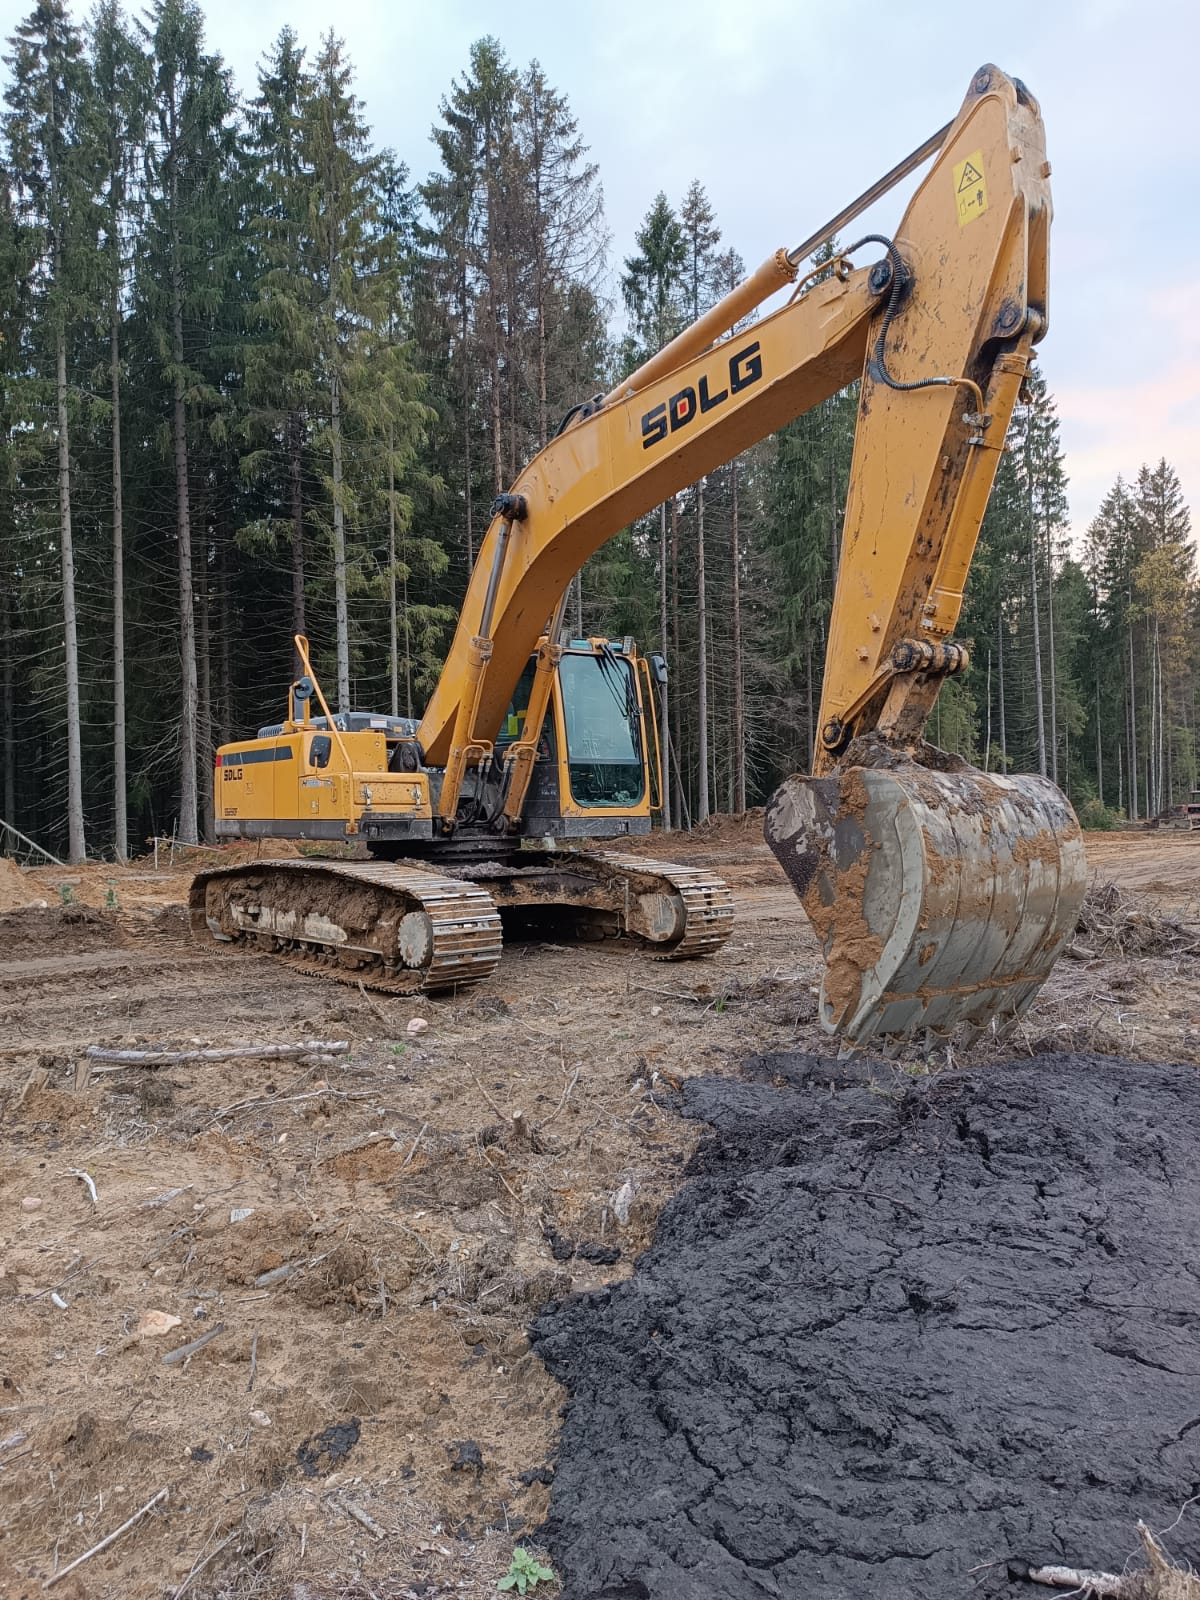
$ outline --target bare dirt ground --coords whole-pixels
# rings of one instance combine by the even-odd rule
[[[193,945],[182,910],[190,864],[0,872],[0,1530],[0,1596],[53,1592],[63,1597],[399,1597],[485,1596],[545,1517],[563,1393],[530,1351],[525,1328],[547,1300],[628,1274],[698,1137],[664,1102],[686,1077],[723,1072],[760,1049],[828,1049],[813,1020],[820,959],[802,912],[751,822],[723,821],[652,852],[717,865],[734,888],[739,923],[720,963],[655,964],[621,946],[515,945],[483,988],[446,1000],[380,999],[292,974],[267,958]],[[1062,961],[1005,1055],[1081,1048],[1137,1059],[1200,1062],[1200,963],[1185,952],[1130,955],[1080,942],[1076,959]],[[1126,834],[1089,837],[1089,855],[1134,917],[1168,915],[1200,932],[1200,836]],[[349,1052],[301,1060],[88,1070],[86,1046],[301,1041],[347,1042]],[[63,1570],[165,1490],[134,1527],[68,1574]],[[190,1358],[163,1360],[205,1334],[215,1335]]]

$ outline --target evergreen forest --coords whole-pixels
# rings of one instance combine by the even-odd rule
[[[139,855],[152,837],[211,838],[215,748],[280,716],[299,631],[311,637],[317,669],[337,705],[418,716],[436,680],[492,504],[575,404],[605,391],[745,276],[699,177],[683,195],[649,194],[634,237],[611,237],[601,179],[565,93],[491,37],[479,40],[441,96],[430,147],[412,153],[375,147],[344,43],[282,30],[250,85],[235,85],[194,0],[156,0],[136,15],[107,0],[80,17],[61,0],[39,0],[6,44],[0,165],[0,819],[68,859]],[[1081,544],[1068,541],[1068,479],[1052,388],[1039,364],[1014,421],[978,549],[959,636],[974,643],[970,670],[943,689],[930,738],[992,771],[1042,771],[1066,788],[1087,826],[1154,816],[1197,785],[1200,593],[1185,493],[1169,461],[1126,464]],[[586,564],[569,600],[572,632],[633,637],[671,662],[669,822],[679,827],[762,803],[784,773],[809,769],[856,412],[854,390],[836,396],[621,533]]]

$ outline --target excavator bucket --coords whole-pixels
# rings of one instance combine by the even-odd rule
[[[822,945],[827,965],[819,1003],[823,1028],[859,1045],[881,1035],[897,1041],[927,1033],[945,1038],[962,1023],[979,1033],[994,1026],[1002,1033],[1023,1014],[1074,931],[1085,885],[1086,866],[1079,825],[1064,795],[1046,778],[988,775],[967,766],[945,772],[895,757],[884,767],[852,766],[825,778],[791,777],[776,791],[766,813],[765,838],[793,883]]]

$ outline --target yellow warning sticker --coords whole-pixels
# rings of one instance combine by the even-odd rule
[[[987,191],[981,151],[976,151],[971,156],[953,166],[953,176],[959,225],[964,226],[982,215],[988,207]]]

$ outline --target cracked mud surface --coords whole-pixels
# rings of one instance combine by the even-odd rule
[[[673,1600],[810,1595],[826,1600],[905,1600],[1012,1594],[1003,1564],[1008,1557],[1120,1571],[1136,1545],[1135,1518],[1165,1529],[1200,1488],[1200,1087],[1196,1068],[1062,1054],[917,1080],[792,1052],[751,1059],[743,1082],[695,1078],[683,1085],[683,1111],[712,1125],[634,1278],[546,1309],[535,1328],[537,1351],[571,1393],[545,1534],[570,1600]],[[1193,1507],[1166,1538],[1174,1557],[1200,1564],[1200,1518]]]

